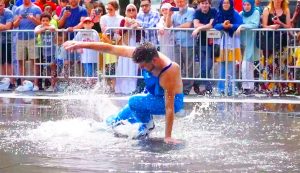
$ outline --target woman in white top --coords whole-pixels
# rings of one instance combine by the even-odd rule
[[[118,60],[116,71],[116,75],[119,76],[137,76],[138,69],[138,65],[133,62],[131,58],[121,57],[119,57]],[[115,93],[128,94],[129,94],[136,90],[137,83],[137,79],[135,78],[116,78]],[[137,14],[137,9],[135,5],[134,4],[130,4],[128,5],[127,5],[125,13],[126,17],[121,21],[120,26],[122,27],[131,28],[135,28],[139,25],[138,24],[136,20]],[[122,35],[122,43],[123,45],[136,46],[137,42],[139,42],[141,37],[141,33],[140,30],[127,30],[125,29],[120,31],[120,35]]]
[[[158,34],[158,38],[160,46],[160,52],[164,54],[172,60],[174,61],[174,42],[173,35],[171,35],[171,31],[170,30],[166,30],[163,28],[167,28],[166,25],[166,17],[168,13],[168,10],[173,6],[169,3],[164,3],[161,7],[161,11],[162,15],[160,19],[158,24],[157,25],[158,30],[159,28]]]

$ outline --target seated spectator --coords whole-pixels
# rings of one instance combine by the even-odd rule
[[[200,77],[203,78],[210,78],[211,76],[210,72],[213,64],[212,49],[213,43],[213,39],[209,38],[206,37],[206,30],[208,30],[212,28],[212,24],[217,13],[217,11],[215,8],[211,8],[211,0],[198,0],[199,5],[200,9],[196,10],[193,21],[195,29],[192,34],[193,37],[198,37],[197,39],[195,53],[200,60],[201,68],[200,73]],[[196,93],[202,95],[206,93],[211,93],[212,91],[211,81],[197,81],[195,86],[194,86]],[[199,89],[199,85],[204,85],[204,89],[202,86]]]
[[[251,29],[258,28],[259,26],[260,20],[260,16],[259,12],[255,7],[254,0],[243,0],[243,10],[240,14],[243,20],[244,24],[240,25],[236,32],[236,33],[240,33],[241,31],[241,44],[243,48],[242,74],[242,79],[245,80],[254,80],[254,61],[257,61],[259,57],[259,49],[256,47],[255,42],[255,35]],[[244,82],[242,83],[243,93],[247,95],[248,95],[252,93],[254,89],[254,82]]]
[[[234,35],[239,26],[244,22],[238,12],[234,10],[233,0],[221,0],[219,7],[219,10],[214,20],[213,25],[216,30],[224,31],[220,44],[220,50],[221,48],[220,56],[217,60],[220,64],[219,74],[221,79],[225,79],[229,80],[228,82],[227,91],[225,91],[225,81],[218,81],[218,93],[222,95],[227,93],[230,97],[232,95],[235,88],[235,84],[232,80],[236,79],[235,69],[236,62],[240,62],[241,58],[240,42],[240,38],[238,36]]]

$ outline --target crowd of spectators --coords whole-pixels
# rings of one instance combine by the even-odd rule
[[[283,83],[263,82],[256,84],[253,80],[259,78],[265,80],[290,80],[297,79],[298,68],[288,68],[288,66],[296,66],[300,51],[296,49],[292,51],[286,49],[289,35],[297,46],[300,41],[293,33],[276,31],[277,29],[297,27],[297,21],[299,24],[300,1],[298,0],[295,11],[291,14],[287,0],[271,0],[266,7],[262,7],[259,0],[219,0],[217,8],[213,8],[211,0],[194,0],[194,8],[185,0],[162,0],[159,11],[152,8],[151,0],[140,0],[140,10],[134,4],[130,4],[126,7],[125,16],[119,15],[119,3],[115,0],[111,0],[106,4],[92,0],[59,0],[55,2],[51,0],[20,0],[13,4],[5,0],[0,0],[0,28],[2,40],[1,53],[1,74],[10,76],[10,78],[4,78],[0,83],[0,90],[14,88],[18,91],[37,91],[44,88],[50,91],[55,91],[57,87],[57,75],[69,76],[72,72],[70,67],[81,69],[80,75],[87,77],[92,77],[97,75],[98,64],[105,69],[107,75],[128,76],[135,76],[140,74],[139,67],[126,57],[118,57],[108,54],[99,55],[98,52],[86,50],[80,52],[66,53],[61,46],[63,42],[67,40],[96,41],[133,46],[146,41],[156,45],[159,50],[181,66],[182,76],[194,80],[183,80],[183,86],[184,94],[188,95],[193,87],[195,93],[201,95],[212,92],[213,81],[208,81],[212,76],[213,67],[217,66],[218,75],[217,90],[219,94],[233,95],[238,87],[246,95],[250,94],[257,90],[271,95],[275,92],[285,94],[289,91],[300,93],[300,87],[292,83]],[[106,81],[110,92],[128,94],[139,91],[143,82],[137,79],[121,78],[111,78]],[[23,78],[28,70],[25,65],[26,61],[30,62],[29,71],[32,71],[31,77],[50,74],[52,80],[45,80],[45,84],[41,84],[40,79],[36,77],[33,83]],[[213,28],[222,32],[222,37],[218,39],[208,38],[206,31]],[[253,34],[251,29],[260,28],[275,29],[272,33],[261,32]],[[233,81],[238,78],[244,80],[240,85]],[[2,32],[7,30],[27,30],[20,32]],[[111,27],[122,27],[130,29],[107,29]],[[255,74],[255,66],[259,69],[259,74]],[[17,73],[20,79],[11,77]],[[92,80],[88,80],[86,84],[92,84]],[[17,70],[12,67],[16,64]],[[198,77],[205,80],[197,80]],[[290,60],[289,55],[294,59]]]

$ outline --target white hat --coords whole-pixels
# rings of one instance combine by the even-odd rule
[[[169,3],[163,3],[161,7],[161,9],[169,9],[173,6]]]

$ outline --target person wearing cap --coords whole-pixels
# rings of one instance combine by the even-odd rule
[[[174,44],[173,35],[171,34],[171,30],[165,30],[166,27],[167,29],[166,23],[166,19],[168,12],[168,10],[173,6],[169,3],[163,3],[160,10],[162,15],[157,25],[158,31],[158,38],[160,45],[160,51],[166,55],[172,60],[175,60],[174,53]]]
[[[97,51],[88,49],[83,49],[79,52],[80,54],[80,59],[83,66],[84,76],[87,77],[92,77],[96,76],[97,64],[97,60],[99,56],[99,54]],[[92,28],[94,24],[91,18],[89,17],[87,17],[82,20],[82,24],[84,28],[84,31],[79,31],[76,35],[74,39],[75,41],[92,42],[96,42],[100,41],[98,33],[94,30]],[[86,81],[90,84],[92,84],[94,82],[92,81]]]

